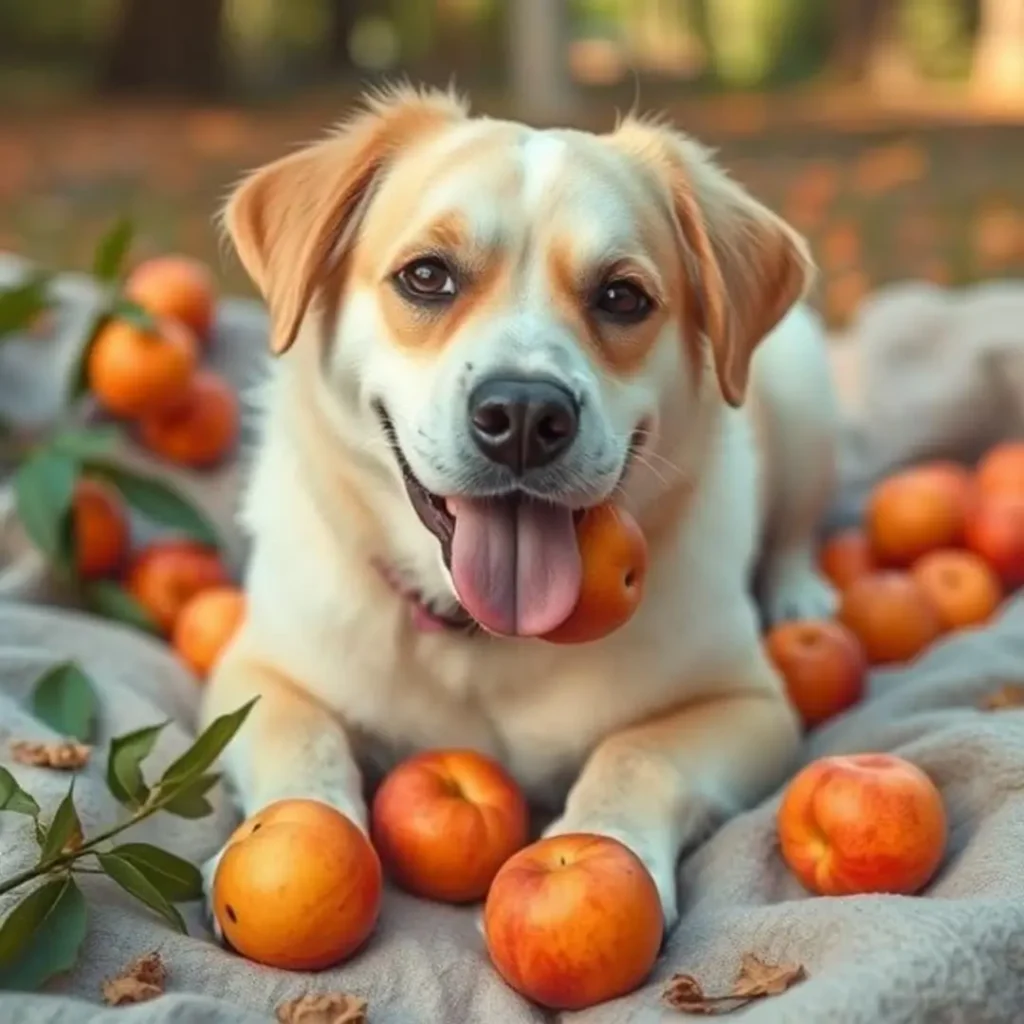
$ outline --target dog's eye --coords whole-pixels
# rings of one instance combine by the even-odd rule
[[[441,259],[428,257],[415,260],[403,267],[396,276],[396,281],[404,292],[413,299],[433,301],[442,301],[452,298],[456,293],[456,286],[453,274]]]
[[[648,295],[637,285],[624,279],[606,281],[598,290],[595,299],[595,308],[610,319],[626,323],[635,323],[645,319],[652,307],[652,302]]]

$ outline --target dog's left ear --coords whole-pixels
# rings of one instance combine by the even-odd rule
[[[733,408],[743,404],[751,362],[756,347],[809,287],[815,270],[805,241],[779,217],[763,206],[712,162],[709,152],[683,134],[658,125],[628,119],[611,137],[613,141],[648,163],[667,184],[689,271],[687,321],[710,340],[721,394]]]
[[[339,263],[353,243],[375,181],[398,150],[466,116],[464,106],[450,94],[398,89],[370,99],[364,109],[325,140],[276,161],[252,173],[234,191],[223,212],[223,222],[247,272],[262,293],[272,318],[271,349],[280,355],[292,345],[314,296],[328,271]]]

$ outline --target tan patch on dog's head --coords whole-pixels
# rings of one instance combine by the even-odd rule
[[[289,349],[320,283],[333,265],[338,265],[352,245],[375,181],[395,152],[466,117],[464,106],[449,94],[398,89],[371,98],[362,112],[340,127],[327,139],[255,171],[235,190],[224,211],[224,223],[245,268],[267,302],[272,320],[271,350],[279,354]]]
[[[609,139],[657,173],[669,188],[687,272],[685,324],[709,339],[723,396],[733,407],[743,403],[751,359],[758,344],[806,292],[813,277],[813,265],[804,239],[717,168],[704,148],[681,133],[656,124],[628,118]]]

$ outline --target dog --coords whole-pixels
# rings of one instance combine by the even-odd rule
[[[815,532],[834,486],[836,414],[821,325],[804,302],[814,269],[804,240],[717,167],[707,149],[662,122],[629,116],[604,135],[475,117],[454,94],[403,87],[376,95],[328,137],[250,173],[224,207],[225,230],[268,306],[273,367],[262,396],[263,426],[239,518],[252,538],[245,623],[223,653],[204,691],[202,723],[260,697],[222,761],[244,816],[284,797],[324,800],[367,830],[367,792],[388,769],[415,750],[472,747],[504,764],[549,823],[545,834],[590,831],[619,839],[643,861],[657,886],[667,927],[678,920],[677,861],[716,824],[766,796],[783,781],[798,749],[799,723],[760,641],[765,622],[830,614],[836,598],[815,567]],[[609,500],[630,511],[644,531],[651,556],[644,597],[631,621],[603,639],[581,644],[550,644],[542,638],[571,613],[581,585],[573,524],[582,510]]]

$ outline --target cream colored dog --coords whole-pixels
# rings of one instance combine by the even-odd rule
[[[834,404],[819,326],[800,301],[812,270],[803,240],[714,166],[704,148],[667,127],[630,118],[606,136],[473,117],[450,95],[399,90],[377,98],[332,136],[255,172],[236,190],[226,209],[226,229],[269,306],[277,364],[265,396],[265,424],[243,513],[254,544],[247,580],[249,617],[205,689],[204,721],[261,697],[224,761],[245,816],[282,797],[318,797],[367,827],[364,784],[419,748],[471,747],[499,759],[554,821],[548,832],[587,831],[618,837],[642,859],[657,883],[668,925],[677,919],[676,860],[713,822],[762,798],[781,783],[799,742],[796,720],[760,644],[756,591],[768,620],[828,613],[834,596],[815,571],[812,534],[833,485]],[[631,510],[645,530],[651,558],[643,603],[629,624],[597,643],[555,646],[538,637],[566,619],[580,592],[580,562],[572,528],[577,511],[612,499]]]

